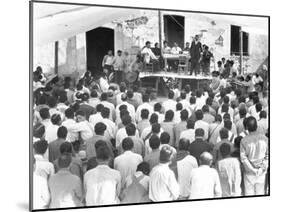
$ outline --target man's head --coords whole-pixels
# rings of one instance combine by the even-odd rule
[[[152,134],[152,135],[149,140],[149,144],[152,150],[155,150],[159,148],[161,141],[160,143],[160,139],[156,134]]]
[[[103,162],[101,163],[109,161],[110,157],[110,153],[109,149],[106,145],[103,145],[99,146],[96,150],[96,157],[98,162]]]
[[[174,97],[174,92],[171,90],[169,90],[168,94],[168,98],[171,99],[175,98]]]
[[[45,134],[45,126],[43,124],[39,123],[38,123],[34,125],[33,128],[33,135],[34,137],[39,139],[43,138],[43,137]]]
[[[127,94],[127,98],[130,99],[132,99],[134,95],[134,94],[133,90],[130,89],[126,91],[128,92],[125,94]]]
[[[120,50],[118,50],[117,53],[118,56],[121,56],[122,55],[122,51]]]
[[[132,119],[130,115],[125,115],[121,117],[122,124],[125,126],[131,123],[132,121]]]
[[[198,41],[199,39],[199,35],[195,35],[195,41]]]
[[[57,137],[61,139],[66,139],[67,135],[68,132],[66,127],[62,126],[61,125],[58,129],[57,133]]]
[[[150,170],[150,166],[149,163],[145,162],[141,162],[137,167],[137,170],[135,171],[141,171],[143,174],[148,175],[149,175]]]
[[[146,41],[145,46],[148,48],[152,47],[151,46],[151,42],[150,41]]]
[[[226,128],[222,128],[219,132],[221,140],[226,139],[228,139],[229,135],[229,130]]]
[[[66,109],[65,112],[65,117],[68,119],[73,119],[74,117],[74,112],[73,108],[70,107]]]
[[[246,107],[245,109],[244,107],[239,109],[239,114],[240,118],[245,118],[247,113]]]
[[[168,121],[173,121],[174,116],[174,112],[172,110],[168,110],[165,114],[165,121],[170,122]]]
[[[103,136],[106,129],[107,128],[105,124],[101,122],[98,122],[95,126],[94,128],[96,135],[100,135]]]
[[[173,150],[172,152],[172,147],[168,145],[163,145],[160,151],[160,155],[159,159],[160,163],[169,163],[171,161]]]
[[[108,94],[105,92],[104,91],[101,95],[100,99],[102,100],[100,101],[107,101],[108,97]]]
[[[33,146],[35,154],[44,155],[48,148],[48,142],[45,140],[40,140],[36,142],[33,144]]]
[[[76,118],[77,122],[82,122],[86,120],[86,115],[84,111],[80,110],[79,109],[76,113]]]
[[[104,107],[101,112],[101,116],[105,119],[108,119],[110,114],[110,109],[106,107]]]
[[[186,151],[188,151],[190,143],[189,139],[183,138],[182,137],[179,141],[179,150]]]
[[[200,156],[199,161],[200,165],[204,165],[211,166],[213,160],[213,156],[208,152],[203,152]]]
[[[108,50],[108,55],[112,56],[113,55],[113,51],[112,50]]]
[[[189,116],[189,114],[187,110],[185,109],[180,112],[180,117],[182,121],[187,121],[187,120]]]
[[[160,138],[160,139],[161,144],[169,144],[170,138],[170,137],[169,133],[166,132],[162,132]]]
[[[186,42],[186,47],[189,48],[190,44],[189,42]]]
[[[196,110],[195,114],[196,120],[202,120],[203,118],[203,114],[202,110]]]
[[[174,43],[174,47],[178,47],[178,45],[175,41]]]
[[[204,105],[202,108],[202,112],[205,113],[209,113],[209,106],[208,105]]]
[[[145,93],[146,94],[143,94],[142,98],[143,104],[145,102],[149,102],[149,94]]]
[[[258,113],[262,111],[262,104],[260,102],[255,105],[256,112],[258,112]]]
[[[224,126],[227,130],[231,131],[232,129],[232,123],[230,119],[225,119],[224,122]]]
[[[195,121],[191,119],[188,119],[187,122],[187,129],[194,129],[195,123]]]
[[[43,120],[49,119],[50,117],[49,109],[47,108],[42,108],[39,112],[40,116],[42,119]]]
[[[219,149],[222,157],[225,158],[230,155],[231,150],[231,146],[227,143],[223,143],[220,147]]]
[[[260,119],[266,119],[267,118],[267,114],[266,111],[261,111],[259,115]]]
[[[161,103],[158,102],[154,104],[154,111],[157,112],[161,112],[162,107]]]
[[[126,132],[128,136],[135,136],[136,132],[136,126],[132,123],[131,123],[125,126],[125,128]]]
[[[196,98],[193,96],[191,96],[189,101],[191,105],[195,104],[196,102]]]
[[[57,100],[54,96],[50,96],[47,101],[48,106],[51,108],[55,108],[57,104]]]
[[[51,121],[53,125],[58,125],[58,127],[61,123],[62,122],[60,114],[56,114],[56,113],[51,116]]]
[[[149,115],[149,111],[146,109],[142,109],[141,112],[141,119],[143,120],[148,119]]]
[[[61,155],[58,159],[58,165],[60,169],[64,169],[69,168],[70,165],[72,161],[72,158],[70,154],[65,154]]]
[[[195,138],[198,139],[203,139],[204,135],[204,130],[201,128],[197,128],[195,131]]]
[[[151,125],[151,129],[152,133],[157,134],[161,133],[160,132],[161,126],[159,123],[155,123]]]
[[[155,123],[158,123],[158,115],[155,113],[153,113],[150,117],[150,119],[149,120],[151,125]]]
[[[65,142],[61,144],[59,148],[61,154],[72,154],[72,149],[73,151],[72,146],[73,145],[69,142]]]
[[[248,117],[247,118],[247,130],[250,132],[255,132],[257,129],[257,122],[255,118],[256,117],[250,116]]]
[[[179,101],[176,105],[176,109],[177,111],[181,111],[183,108],[182,102],[181,104]]]
[[[133,140],[129,137],[127,137],[123,139],[122,143],[122,147],[124,151],[129,151],[133,149],[134,145]]]

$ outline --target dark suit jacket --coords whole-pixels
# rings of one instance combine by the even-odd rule
[[[65,142],[67,142],[63,139],[58,138],[57,140],[56,138],[56,140],[49,143],[49,161],[52,163],[58,158],[60,157],[60,145]]]
[[[202,51],[202,47],[201,42],[199,42],[196,44],[195,45],[195,41],[192,41],[191,47],[190,48],[190,52],[191,60],[198,60],[200,58],[200,54]]]
[[[212,153],[213,149],[213,146],[209,143],[200,139],[201,140],[197,139],[195,141],[190,144],[189,150],[190,154],[196,158],[199,165],[199,161],[200,155],[204,152],[208,152],[212,154],[213,152]]]

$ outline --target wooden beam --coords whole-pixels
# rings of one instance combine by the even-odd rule
[[[161,12],[162,11],[158,10],[158,16],[159,30],[159,47],[162,51],[162,19]]]
[[[54,66],[54,70],[55,74],[58,74],[58,51],[59,43],[57,40],[55,43],[55,57]]]

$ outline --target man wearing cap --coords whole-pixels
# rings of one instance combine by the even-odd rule
[[[150,175],[149,196],[149,197],[153,202],[162,201],[170,201],[177,200],[179,196],[179,186],[174,173],[169,167],[169,165],[171,162],[173,152],[171,147],[168,145],[163,145],[160,151],[160,156],[159,158],[160,164],[154,167],[151,172]]]

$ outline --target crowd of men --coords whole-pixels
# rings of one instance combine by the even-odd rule
[[[41,69],[35,73],[34,82],[37,86],[34,92],[33,135],[34,158],[33,191],[33,205],[35,209],[48,208],[59,208],[85,206],[168,201],[256,195],[262,195],[268,193],[268,151],[268,100],[266,91],[253,89],[246,92],[225,82],[217,71],[211,84],[198,89],[192,89],[188,84],[181,90],[169,90],[166,100],[151,99],[152,94],[150,89],[141,89],[135,85],[131,88],[122,83],[118,86],[112,85],[102,89],[102,77],[97,84],[88,79],[89,73],[75,83],[69,78],[56,78],[44,85]]]

